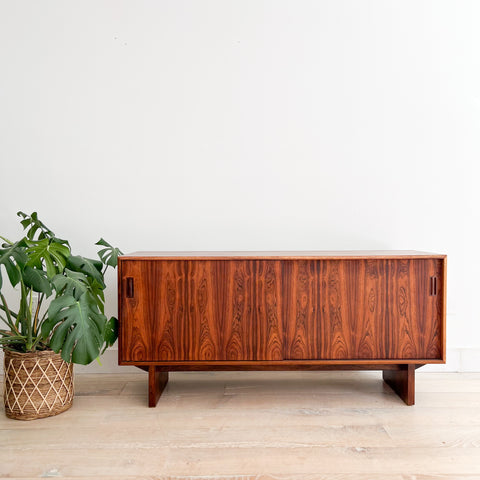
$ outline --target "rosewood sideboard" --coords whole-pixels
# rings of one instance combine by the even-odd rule
[[[222,370],[383,370],[383,380],[409,405],[414,405],[415,369],[429,363],[445,363],[446,273],[446,256],[415,251],[363,251],[315,252],[140,252],[119,257],[118,270],[119,314],[119,365],[135,365],[149,372],[149,406],[155,406],[168,380],[168,371]]]

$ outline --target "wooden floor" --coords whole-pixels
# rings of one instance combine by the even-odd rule
[[[145,374],[105,375],[77,375],[74,407],[59,416],[30,422],[22,422],[8,419],[0,411],[0,478],[39,478],[184,480],[188,479],[269,480],[385,480],[480,479],[480,374],[421,373],[417,371],[416,406],[408,407],[382,382],[380,372],[238,372],[174,373],[156,409],[147,409],[147,379]]]

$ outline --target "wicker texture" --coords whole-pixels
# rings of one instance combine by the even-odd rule
[[[59,355],[50,350],[27,353],[20,353],[5,350],[5,385],[4,392],[5,412],[8,418],[23,420],[31,420],[56,415],[68,409],[72,405],[74,392],[73,383],[73,364],[66,363]]]

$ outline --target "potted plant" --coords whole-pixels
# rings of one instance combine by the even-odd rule
[[[72,254],[69,242],[58,237],[45,224],[40,221],[36,212],[29,215],[18,211],[25,234],[20,240],[14,242],[0,236],[3,242],[0,248],[0,318],[7,327],[0,329],[0,344],[5,354],[5,390],[4,395],[6,415],[11,418],[27,420],[55,415],[69,408],[73,400],[73,363],[86,365],[91,362],[115,342],[118,332],[116,317],[106,318],[104,311],[105,273],[108,267],[117,267],[117,256],[122,253],[101,238],[96,244],[101,247],[98,260]],[[18,294],[18,304],[14,307],[8,304],[3,290],[6,278]]]

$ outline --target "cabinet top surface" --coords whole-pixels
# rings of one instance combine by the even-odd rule
[[[446,258],[446,255],[412,250],[357,250],[353,251],[145,251],[135,252],[121,256],[120,260],[135,260],[146,259],[151,260],[156,259],[181,260],[226,259],[224,260],[239,259],[316,259],[371,258]]]

